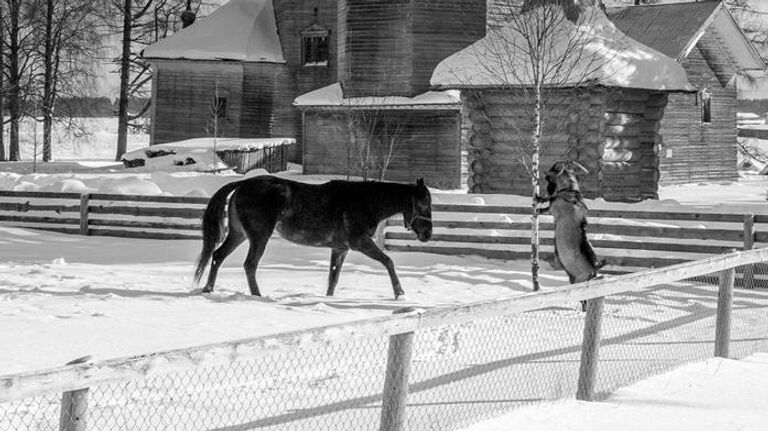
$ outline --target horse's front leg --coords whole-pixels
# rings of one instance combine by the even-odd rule
[[[338,282],[340,271],[349,250],[345,249],[332,249],[330,264],[329,274],[328,289],[326,295],[329,296],[333,296],[334,294],[335,288]]]
[[[400,284],[400,282],[396,274],[393,262],[375,243],[371,237],[363,236],[353,243],[350,244],[352,249],[360,252],[371,258],[380,262],[385,266],[389,274],[391,281],[395,298],[396,299],[405,294]]]

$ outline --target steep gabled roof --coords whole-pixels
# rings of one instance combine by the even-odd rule
[[[683,58],[687,52],[692,41],[697,38],[698,33],[711,19],[714,13],[720,6],[720,2],[704,2],[700,3],[684,3],[622,7],[618,8],[608,8],[605,13],[620,31],[636,40],[676,60]]]
[[[232,0],[215,11],[210,15],[158,42],[147,47],[143,53],[143,58],[154,59],[224,60],[281,63],[285,63],[276,24],[273,4],[272,0]]]
[[[746,38],[735,20],[726,7],[719,1],[683,3],[631,6],[620,8],[610,8],[605,12],[609,18],[622,32],[644,44],[653,48],[679,61],[686,57],[706,33],[710,33],[722,47],[735,71],[742,70],[763,70],[764,64],[758,52]]]

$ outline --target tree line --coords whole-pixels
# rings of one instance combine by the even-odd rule
[[[134,121],[147,113],[150,107],[151,71],[141,57],[143,48],[167,36],[182,27],[181,15],[186,11],[196,12],[207,3],[199,0],[108,0],[101,1],[81,0],[0,0],[0,110],[3,126],[0,130],[0,160],[20,161],[19,123],[24,120],[40,122],[43,128],[42,157],[45,162],[51,160],[51,140],[53,124],[63,116],[56,111],[64,105],[58,101],[95,97],[94,91],[96,78],[105,59],[112,60],[113,70],[119,77],[119,96],[114,110],[118,120],[116,161],[126,152],[128,130]],[[141,106],[131,106],[137,101],[142,101]]]

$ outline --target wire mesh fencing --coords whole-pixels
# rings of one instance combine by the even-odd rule
[[[487,316],[481,313],[469,320],[421,328],[410,334],[356,338],[308,348],[295,348],[222,365],[89,386],[86,391],[47,394],[0,403],[0,430],[249,430],[390,430],[453,430],[531,403],[575,397],[582,377],[585,317],[578,300],[564,300],[561,304],[518,313]],[[722,291],[719,272],[688,280],[605,296],[599,315],[600,336],[592,398],[600,400],[618,388],[687,363],[713,357]],[[736,268],[730,320],[730,357],[737,358],[768,349],[768,289],[758,283],[749,288],[737,281],[749,267]]]

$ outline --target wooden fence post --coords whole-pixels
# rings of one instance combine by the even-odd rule
[[[715,341],[715,349],[714,353],[716,357],[729,358],[729,350],[731,327],[731,322],[733,295],[733,291],[735,275],[735,270],[731,268],[719,273],[719,284]]]
[[[604,301],[604,297],[599,297],[587,301],[587,308],[583,336],[579,376],[576,399],[586,401],[592,401],[594,394],[594,386],[599,359],[599,348],[601,337],[601,325]]]
[[[744,216],[743,231],[743,250],[752,250],[754,247],[755,234],[754,229],[755,215],[751,213]],[[746,265],[739,270],[742,274],[742,286],[747,289],[754,289],[754,277],[755,265]]]
[[[80,235],[89,235],[89,208],[90,193],[82,193],[80,201]]]
[[[64,392],[62,396],[61,403],[59,431],[85,431],[87,426],[88,388]],[[83,363],[91,359],[90,355],[73,360],[65,365],[71,365]]]
[[[404,429],[405,413],[409,388],[409,379],[414,335],[414,331],[390,336],[386,373],[383,395],[380,431],[400,431]],[[395,310],[393,314],[398,314],[413,311],[411,307]]]

